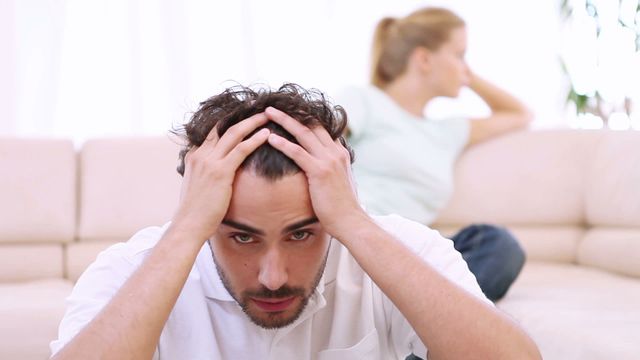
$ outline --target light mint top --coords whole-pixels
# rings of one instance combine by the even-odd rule
[[[370,86],[363,88],[347,88],[336,98],[336,104],[343,106],[347,112],[350,135],[349,141],[355,152],[355,160],[353,170],[360,200],[369,213],[378,215],[395,214],[429,225],[435,218],[437,214],[446,204],[453,190],[453,170],[456,159],[469,140],[469,119],[454,119],[434,120],[418,117],[409,113],[398,105],[387,95],[376,87]]]

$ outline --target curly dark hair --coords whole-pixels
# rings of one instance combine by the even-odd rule
[[[221,93],[203,101],[187,123],[172,132],[185,140],[185,144],[179,154],[179,163],[177,170],[180,175],[184,175],[186,154],[190,149],[201,145],[215,125],[220,138],[231,126],[255,114],[262,112],[269,106],[279,109],[309,128],[322,126],[334,140],[339,139],[340,143],[349,151],[351,163],[354,158],[353,152],[343,136],[347,125],[347,114],[341,106],[333,106],[325,97],[323,93],[315,89],[307,90],[296,84],[286,83],[276,90],[265,88],[255,90],[249,87],[239,85],[227,89]],[[259,147],[245,159],[240,168],[250,168],[259,175],[271,180],[275,180],[287,175],[302,171],[294,161],[267,143]],[[270,121],[245,137],[247,138],[264,127],[268,128],[271,132],[281,136],[296,144],[297,140],[281,126]]]

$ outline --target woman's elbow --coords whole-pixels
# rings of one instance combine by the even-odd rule
[[[520,127],[528,127],[534,119],[534,114],[531,110],[527,108],[523,108],[519,113],[519,120]]]

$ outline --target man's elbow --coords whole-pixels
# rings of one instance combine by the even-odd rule
[[[507,359],[511,359],[534,360],[542,360],[542,356],[537,346],[533,340],[527,336],[523,340],[523,342],[518,345],[513,347],[513,351],[508,355],[503,358]]]
[[[511,358],[513,359],[517,359],[536,360],[543,360],[542,356],[537,347],[533,346],[531,349],[527,349],[528,351],[522,353],[521,356]]]

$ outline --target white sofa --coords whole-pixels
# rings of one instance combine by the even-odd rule
[[[640,359],[640,132],[580,131],[565,130],[516,133],[469,149],[458,162],[456,174],[456,192],[436,225],[446,233],[462,224],[477,222],[488,222],[505,225],[518,237],[527,253],[528,261],[519,279],[498,306],[518,320],[537,342],[545,359]]]
[[[435,226],[446,234],[468,223],[485,222],[507,226],[520,238],[529,260],[517,282],[498,306],[521,323],[539,345],[545,359],[640,359],[640,132],[554,130],[518,133],[470,148],[458,162],[456,174],[456,193]],[[0,359],[44,359],[48,357],[48,344],[56,335],[57,325],[64,311],[64,299],[80,274],[101,249],[115,242],[124,241],[142,227],[161,224],[170,219],[178,196],[180,179],[176,172],[178,146],[166,137],[148,138],[92,139],[77,149],[68,140],[0,138],[0,218]]]

